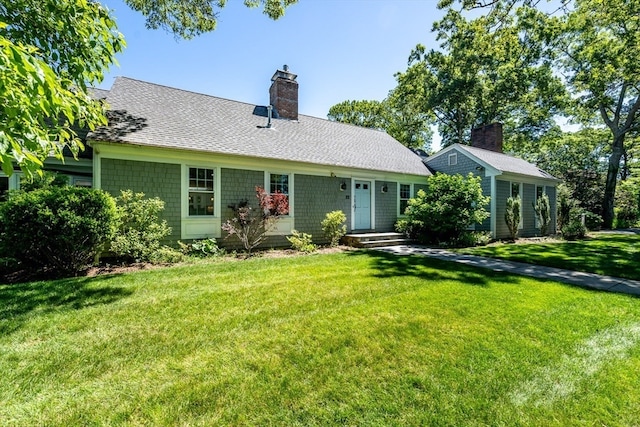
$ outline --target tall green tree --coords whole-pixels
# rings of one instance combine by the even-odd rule
[[[515,144],[505,145],[506,149],[535,164],[542,169],[563,180],[569,192],[570,197],[580,202],[581,207],[591,212],[601,215],[604,192],[609,144],[608,133],[604,128],[586,128],[576,132],[564,132],[558,128],[554,128],[537,140],[527,140],[519,141]]]
[[[422,109],[435,115],[444,147],[456,143],[468,144],[471,129],[497,121],[504,122],[506,136],[521,133],[538,136],[554,125],[553,117],[565,107],[566,93],[561,80],[553,75],[552,63],[544,60],[542,46],[537,39],[529,37],[519,26],[519,15],[507,16],[502,25],[495,27],[490,17],[482,16],[472,20],[466,19],[461,12],[450,9],[442,20],[435,23],[433,28],[440,43],[439,48],[429,50],[419,44],[410,55],[408,70],[397,75],[398,85],[396,90],[402,97],[419,96]]]
[[[625,152],[625,142],[627,135],[640,129],[640,0],[635,0],[575,0],[575,7],[559,20],[561,32],[556,44],[561,65],[580,112],[588,117],[597,113],[610,132],[610,151],[603,203],[603,226],[608,229],[612,226],[614,215],[614,201],[621,160]]]
[[[123,49],[124,41],[107,9],[95,2],[88,0],[14,0],[0,4],[0,160],[4,172],[11,175],[14,163],[27,173],[39,172],[45,158],[50,155],[60,158],[66,145],[75,153],[84,147],[74,131],[74,124],[92,129],[106,123],[102,106],[91,98],[87,91],[87,85],[98,83],[103,79],[105,70],[115,61],[115,54]]]
[[[348,123],[363,127],[383,130],[407,147],[411,148],[428,149],[431,143],[432,133],[430,126],[432,120],[428,113],[423,112],[415,102],[415,98],[400,96],[396,91],[391,91],[383,101],[367,100],[350,100],[339,103],[331,107],[327,119],[344,123]]]
[[[163,28],[182,38],[189,39],[201,34],[215,30],[221,9],[226,6],[228,0],[124,0],[130,7],[146,16],[146,24],[148,28],[154,29]],[[298,2],[296,0],[243,0],[246,7],[263,7],[263,13],[273,19],[277,19],[283,16],[287,7]]]
[[[545,54],[548,61],[553,63],[563,77],[575,103],[573,114],[576,118],[589,123],[599,120],[610,133],[608,164],[603,203],[603,227],[610,228],[613,222],[616,186],[620,173],[620,165],[628,150],[625,142],[630,134],[638,132],[640,123],[640,0],[560,0],[554,3],[560,6],[552,12],[536,10],[530,6],[541,7],[540,1],[533,0],[441,0],[440,5],[447,8],[459,3],[464,8],[485,7],[493,25],[500,28],[511,14],[527,11],[525,32],[535,39],[546,43]]]

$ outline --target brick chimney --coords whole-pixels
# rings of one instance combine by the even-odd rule
[[[282,70],[277,70],[271,79],[272,83],[269,90],[270,96],[270,103],[277,112],[279,118],[294,120],[298,120],[298,84],[296,81],[297,75],[289,72],[288,66],[284,65]]]
[[[503,137],[503,129],[501,123],[496,122],[486,125],[471,130],[471,146],[489,150],[496,152],[502,153]]]

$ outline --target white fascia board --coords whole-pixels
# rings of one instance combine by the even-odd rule
[[[491,165],[480,159],[463,148],[462,144],[454,144],[450,146],[443,149],[437,153],[432,156],[428,157],[425,161],[428,165],[430,159],[434,159],[449,153],[455,150],[459,154],[464,156],[470,159],[481,166],[484,167],[486,176],[494,176],[501,175],[503,172]]]
[[[92,141],[91,145],[94,149],[94,157],[141,161],[156,162],[179,164],[183,163],[204,165],[214,165],[222,168],[252,170],[258,171],[271,170],[287,171],[288,173],[305,174],[319,176],[334,176],[339,178],[374,177],[376,181],[405,182],[419,184],[426,183],[428,175],[417,175],[394,172],[351,168],[339,166],[309,163],[226,154],[206,153],[194,151],[116,143]]]
[[[549,178],[535,177],[530,175],[526,175],[507,172],[504,172],[499,179],[503,181],[508,181],[519,182],[527,184],[542,185],[549,185],[556,186],[562,182],[562,180],[555,178],[556,179]]]

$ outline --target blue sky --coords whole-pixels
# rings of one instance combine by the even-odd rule
[[[285,17],[273,22],[259,10],[246,8],[241,0],[230,0],[221,12],[217,30],[190,40],[178,40],[163,30],[145,29],[143,17],[119,0],[102,0],[103,4],[112,10],[120,30],[125,36],[128,47],[118,57],[119,67],[113,66],[100,87],[109,88],[116,76],[124,76],[248,103],[266,105],[269,101],[268,90],[272,74],[285,63],[299,76],[299,113],[324,118],[331,106],[342,101],[352,99],[382,100],[395,85],[394,73],[405,70],[410,52],[419,43],[435,48],[435,41],[431,31],[432,23],[444,14],[436,8],[437,0],[303,0],[287,9]]]

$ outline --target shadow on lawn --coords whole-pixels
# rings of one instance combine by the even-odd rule
[[[420,255],[401,255],[374,250],[348,251],[351,256],[365,256],[373,260],[376,277],[384,278],[408,276],[432,281],[447,280],[459,281],[464,284],[476,286],[488,286],[491,282],[516,283],[519,277],[511,274],[482,269]]]
[[[115,277],[114,275],[106,276],[88,277],[4,285],[0,285],[0,336],[8,335],[16,331],[27,318],[35,313],[40,314],[45,314],[56,311],[62,311],[77,310],[93,306],[112,303],[133,293],[133,292],[125,288],[110,286],[106,283]]]
[[[633,235],[601,234],[596,238],[589,238],[582,241],[570,241],[554,243],[511,245],[480,248],[466,252],[494,258],[502,258],[525,263],[534,263],[547,266],[594,273],[637,280],[640,280],[640,252],[635,249],[640,243],[640,238]]]

